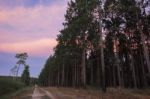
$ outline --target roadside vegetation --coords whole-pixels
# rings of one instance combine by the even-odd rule
[[[28,97],[30,92],[31,95],[33,93],[33,89],[35,89],[31,86],[35,85],[36,81],[37,83],[37,78],[30,78],[30,82],[28,86],[27,84],[23,82],[21,77],[17,77],[5,76],[0,76],[0,99],[12,99],[12,97],[15,97],[14,99],[23,99],[21,98],[16,98],[16,97],[25,96],[27,95]]]
[[[25,87],[25,84],[21,83],[23,82],[18,81],[8,78],[0,78],[0,96],[4,96],[11,93],[15,92]]]
[[[3,97],[8,96],[9,98],[9,94],[20,94],[22,90],[23,90],[34,85],[36,78],[31,78],[30,80],[30,76],[29,65],[26,64],[26,60],[28,56],[27,53],[19,53],[20,54],[16,54],[15,58],[16,56],[17,59],[18,60],[15,66],[11,69],[11,73],[14,75],[10,76],[0,76],[0,96],[5,96]],[[20,66],[24,66],[24,71],[22,73],[21,77],[18,76],[18,74]]]

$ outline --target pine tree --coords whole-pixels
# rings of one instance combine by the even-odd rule
[[[28,54],[26,53],[18,53],[18,55],[17,53],[15,57],[18,59],[17,63],[16,67],[17,65],[17,69],[16,76],[18,76],[19,69],[21,65],[25,66],[27,57],[28,57]]]
[[[45,86],[52,86],[77,87],[86,87],[87,84],[94,86],[102,87],[103,91],[106,91],[106,87],[117,87],[115,86],[124,87],[130,87],[139,88],[147,86],[149,80],[147,75],[149,66],[148,64],[150,49],[149,45],[147,44],[149,41],[149,22],[148,18],[150,18],[149,15],[143,14],[142,6],[140,6],[136,0],[106,0],[105,2],[101,2],[98,0],[71,0],[68,4],[68,6],[65,17],[64,28],[60,32],[60,33],[57,37],[58,45],[54,49],[55,52],[54,55],[49,57],[43,69],[40,74],[39,79],[40,83]],[[100,2],[102,6],[102,9],[98,9],[100,8]],[[139,4],[143,6],[143,3]]]
[[[30,79],[29,66],[27,65],[25,65],[24,70],[21,76],[21,78],[22,82],[26,84],[28,87],[30,84]]]

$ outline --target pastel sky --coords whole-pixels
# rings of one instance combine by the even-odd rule
[[[69,0],[0,0],[0,75],[8,75],[10,74],[10,70],[16,63],[15,54],[18,53],[22,52],[26,52],[30,55],[26,63],[30,65],[30,70],[31,76],[37,77],[39,74],[44,65],[47,58],[52,54],[53,54],[53,49],[56,45],[57,44],[56,39],[58,33],[59,35],[59,31],[63,28],[62,24],[64,20],[64,15],[66,11],[67,5],[67,1]],[[23,69],[23,67],[21,67],[19,74],[21,74]]]

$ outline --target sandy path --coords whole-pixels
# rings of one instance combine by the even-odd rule
[[[51,93],[41,88],[39,88],[36,84],[35,87],[32,97],[32,99],[45,99],[44,97],[48,97],[46,99],[56,99]]]
[[[37,86],[36,85],[33,93],[32,98],[33,99],[42,99],[42,96],[44,96],[44,94],[42,94]]]
[[[49,92],[41,88],[42,91],[45,92],[46,95],[51,99],[58,99],[56,97]]]

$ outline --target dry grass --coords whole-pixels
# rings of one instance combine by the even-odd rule
[[[59,99],[150,99],[150,90],[146,89],[148,90],[137,90],[129,89],[113,88],[108,88],[107,93],[104,93],[98,90],[94,89],[90,90],[92,89],[80,89],[68,88],[64,88],[60,87],[60,88],[51,87],[49,88],[44,88],[50,92]]]

